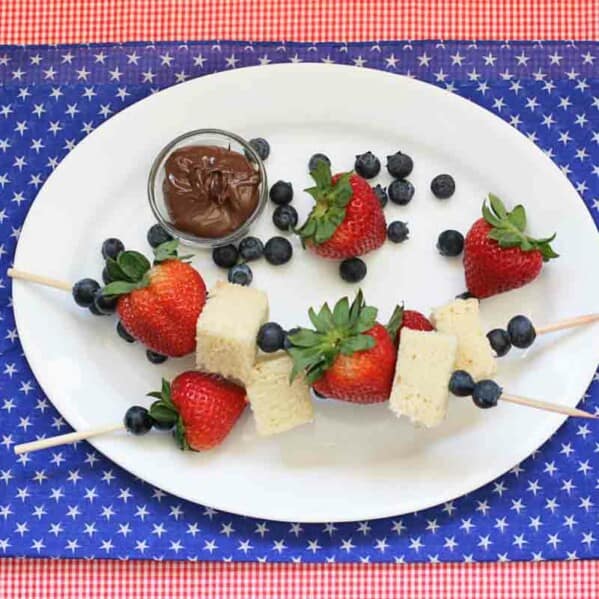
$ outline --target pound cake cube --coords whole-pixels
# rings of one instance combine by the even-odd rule
[[[309,386],[300,373],[291,384],[289,379],[293,364],[291,358],[284,354],[259,361],[253,368],[246,391],[249,402],[254,415],[258,435],[267,436],[278,434],[289,430],[313,420],[314,415]]]
[[[246,384],[256,360],[257,351],[256,340],[259,327],[268,320],[268,300],[265,293],[257,289],[218,281],[210,291],[206,303],[197,322],[197,336],[196,365],[199,370],[220,375],[237,383]]]
[[[458,299],[433,310],[431,317],[433,324],[439,332],[455,335],[458,341],[458,347],[455,368],[467,371],[476,380],[488,378],[495,374],[497,369],[494,354],[489,342],[483,330],[479,312],[479,303],[477,299],[472,298],[466,300]]]
[[[394,381],[390,398],[390,409],[399,416],[404,415],[409,417],[413,423],[429,428],[437,426],[443,421],[446,415],[449,392],[448,385],[454,366],[457,349],[457,340],[455,336],[436,332],[417,331],[405,328],[401,332],[401,341],[399,347]]]

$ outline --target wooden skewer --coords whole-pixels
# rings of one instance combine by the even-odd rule
[[[124,424],[120,424],[95,428],[84,431],[70,433],[26,443],[20,444],[13,447],[15,454],[21,454],[88,439],[94,436],[125,430]],[[569,407],[553,403],[502,393],[501,399],[507,402],[542,410],[566,415],[572,417],[577,417],[589,419],[599,419],[599,415],[594,415],[581,409]]]
[[[126,430],[124,426],[121,422],[120,424],[100,427],[89,429],[85,431],[73,432],[22,444],[14,446],[14,453],[18,455],[65,444],[69,444],[96,436],[113,432]]]
[[[547,325],[535,329],[537,334],[540,335],[556,331],[580,326],[599,321],[599,313],[594,313],[566,319]]]
[[[502,393],[501,400],[520,405],[551,412],[567,415],[573,417],[577,417],[591,419],[599,419],[599,416],[591,414],[583,410],[562,405],[538,400]]]
[[[70,292],[72,289],[72,284],[62,281],[13,268],[9,268],[7,271],[8,276],[14,279],[19,279],[43,285]],[[590,324],[599,320],[599,313],[594,313],[566,319],[540,327],[535,327],[537,335],[540,335],[556,331]]]
[[[70,292],[72,289],[72,284],[44,276],[27,272],[13,268],[9,268],[7,271],[8,276],[14,279],[26,280],[38,284]]]

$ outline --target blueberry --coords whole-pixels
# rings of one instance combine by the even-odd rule
[[[398,221],[392,221],[388,226],[387,231],[387,235],[389,240],[394,243],[400,243],[408,239],[409,235],[409,229],[406,222]]]
[[[273,265],[280,265],[284,264],[290,260],[293,253],[293,249],[290,242],[286,239],[279,236],[275,236],[268,241],[264,249],[264,254],[267,261]]]
[[[298,214],[294,207],[290,205],[280,205],[275,210],[272,217],[274,225],[279,229],[283,231],[290,231],[298,224]]]
[[[149,361],[154,364],[161,364],[165,362],[168,358],[168,357],[159,353],[153,351],[147,348],[146,352],[146,356]]]
[[[280,180],[275,183],[271,188],[269,194],[270,200],[274,203],[278,205],[282,205],[287,204],[291,202],[293,198],[293,188],[291,183]]]
[[[104,316],[107,315],[103,312],[99,311],[94,302],[93,304],[89,306],[89,310],[93,315],[98,316]]]
[[[361,281],[366,276],[367,270],[366,264],[358,257],[342,260],[339,266],[339,272],[342,279],[350,283],[355,283]]]
[[[290,336],[295,334],[295,333],[299,332],[300,328],[296,327],[285,332],[285,336],[283,344],[283,348],[288,351],[292,346],[293,348],[293,344],[290,339]]]
[[[463,397],[470,396],[474,390],[475,384],[470,374],[463,370],[457,370],[452,373],[449,383],[449,391],[456,396]]]
[[[212,252],[212,257],[215,264],[222,268],[229,268],[233,266],[237,263],[239,253],[237,249],[234,245],[230,244],[228,245],[222,246],[214,248]]]
[[[502,393],[502,388],[495,382],[491,380],[481,380],[474,385],[472,396],[473,401],[477,407],[485,409],[496,406],[499,399]]]
[[[389,199],[394,203],[400,205],[406,205],[410,202],[414,195],[415,189],[411,182],[401,179],[394,180],[389,186],[388,191]]]
[[[108,270],[108,266],[105,266],[102,271],[102,279],[105,285],[109,284],[109,283],[113,282],[113,280]]]
[[[101,249],[101,253],[104,259],[113,258],[111,259],[116,259],[119,253],[125,250],[124,245],[122,241],[116,238],[107,238],[102,244]]]
[[[253,277],[252,272],[250,268],[247,264],[239,264],[234,266],[229,270],[228,275],[228,280],[230,283],[242,285],[247,286],[251,284]]]
[[[511,348],[511,343],[510,338],[506,330],[497,328],[490,331],[487,335],[488,340],[497,357],[501,357],[507,354]]]
[[[129,343],[133,343],[135,342],[135,338],[126,330],[121,321],[120,320],[117,324],[116,330],[118,335],[124,340]]]
[[[72,288],[72,294],[75,301],[80,307],[89,308],[93,303],[95,294],[100,288],[99,283],[93,279],[89,278],[84,278],[75,283]]]
[[[251,261],[256,260],[262,257],[264,253],[264,246],[261,240],[255,237],[249,236],[241,241],[239,245],[239,253],[242,259],[246,261]]]
[[[525,316],[521,315],[517,315],[510,320],[507,327],[507,331],[512,345],[522,349],[530,347],[536,338],[536,331],[531,321]]]
[[[381,166],[379,159],[369,151],[356,157],[354,168],[357,173],[364,178],[369,179],[375,177],[380,172]]]
[[[172,240],[174,238],[159,224],[153,224],[147,232],[147,241],[151,247],[155,248],[164,243]]]
[[[378,184],[372,188],[379,201],[382,208],[384,208],[388,201],[387,191],[382,185]]]
[[[402,179],[408,176],[413,170],[413,159],[408,155],[398,151],[397,153],[387,156],[387,162],[386,166],[388,171],[391,176],[398,179]]]
[[[456,187],[454,179],[449,174],[442,174],[436,176],[432,181],[430,187],[433,194],[439,199],[447,199],[453,195]]]
[[[282,327],[278,323],[272,322],[267,322],[260,327],[257,337],[257,345],[263,352],[270,353],[277,351],[283,348],[285,340],[285,333]]]
[[[94,301],[93,305],[100,314],[106,315],[114,313],[116,310],[118,300],[118,296],[107,297],[102,294],[101,290],[98,290],[94,296]]]
[[[465,300],[475,297],[472,293],[468,291],[465,291],[455,296],[456,299],[460,299]]]
[[[460,255],[462,253],[464,245],[464,238],[462,234],[455,230],[445,230],[438,236],[437,248],[442,256],[453,257]]]
[[[260,158],[262,160],[266,160],[270,153],[270,146],[268,142],[263,138],[253,138],[247,143],[253,148]]]
[[[330,159],[325,154],[319,153],[315,153],[317,154],[312,155],[309,161],[308,166],[309,172],[313,172],[316,168],[317,164],[321,161],[326,163],[330,167],[331,163]]]
[[[126,412],[124,418],[124,426],[126,427],[127,431],[135,435],[142,435],[148,433],[151,429],[153,424],[153,420],[149,414],[148,410],[146,408],[139,406],[131,406]]]

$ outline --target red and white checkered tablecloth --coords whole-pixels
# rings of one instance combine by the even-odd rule
[[[0,43],[30,44],[49,43],[115,42],[138,40],[242,39],[247,40],[346,41],[398,39],[599,39],[599,4],[597,0],[88,0],[0,0]]]
[[[348,41],[394,39],[576,39],[599,40],[599,0],[214,0],[0,0],[0,44],[35,44],[210,39],[325,41]],[[412,599],[460,598],[588,599],[599,596],[599,561],[523,564],[361,565],[241,564],[10,559],[0,561],[0,599],[74,597],[148,599],[156,597],[185,598],[194,596],[210,599],[363,598],[376,599],[404,597]]]

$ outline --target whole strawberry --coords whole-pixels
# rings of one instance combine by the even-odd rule
[[[206,301],[206,289],[203,279],[191,265],[176,258],[176,241],[169,241],[155,249],[155,266],[151,266],[149,261],[140,252],[130,251],[121,252],[115,260],[107,259],[107,267],[113,281],[103,288],[102,294],[109,297],[120,296],[117,303],[117,312],[124,327],[129,334],[153,351],[166,356],[177,357],[192,353],[195,349],[196,323]]]
[[[327,397],[362,404],[382,402],[388,399],[393,381],[396,357],[396,349],[391,336],[386,328],[376,322],[377,309],[366,305],[360,291],[350,307],[348,298],[340,299],[332,311],[326,302],[318,313],[311,309],[308,314],[315,330],[303,328],[288,337],[293,346],[288,350],[294,362],[293,376],[302,371],[318,393]]]
[[[340,260],[362,255],[383,245],[386,237],[386,226],[384,214],[376,195],[367,181],[353,173],[345,173],[332,177],[330,167],[325,161],[318,161],[316,167],[311,173],[316,185],[306,190],[312,195],[316,203],[305,223],[298,232],[304,244],[312,251],[322,257]]]
[[[225,439],[242,413],[246,405],[246,395],[244,389],[218,376],[189,370],[177,376],[170,384],[163,379],[161,392],[154,392],[147,394],[158,399],[152,405],[149,411],[150,416],[162,428],[175,427],[174,434],[181,449],[190,449],[198,451],[206,450],[216,447]]]
[[[400,345],[401,331],[404,328],[420,331],[430,331],[434,330],[432,323],[420,312],[412,310],[407,310],[400,306],[396,307],[388,324],[387,329],[395,340],[396,345]]]
[[[535,279],[540,273],[543,263],[558,257],[549,244],[555,239],[555,234],[548,238],[536,239],[526,236],[526,215],[524,207],[518,204],[510,213],[496,196],[489,194],[490,209],[484,202],[482,212],[484,216],[473,224],[465,239],[463,260],[468,291],[474,296],[480,299],[521,287]]]

